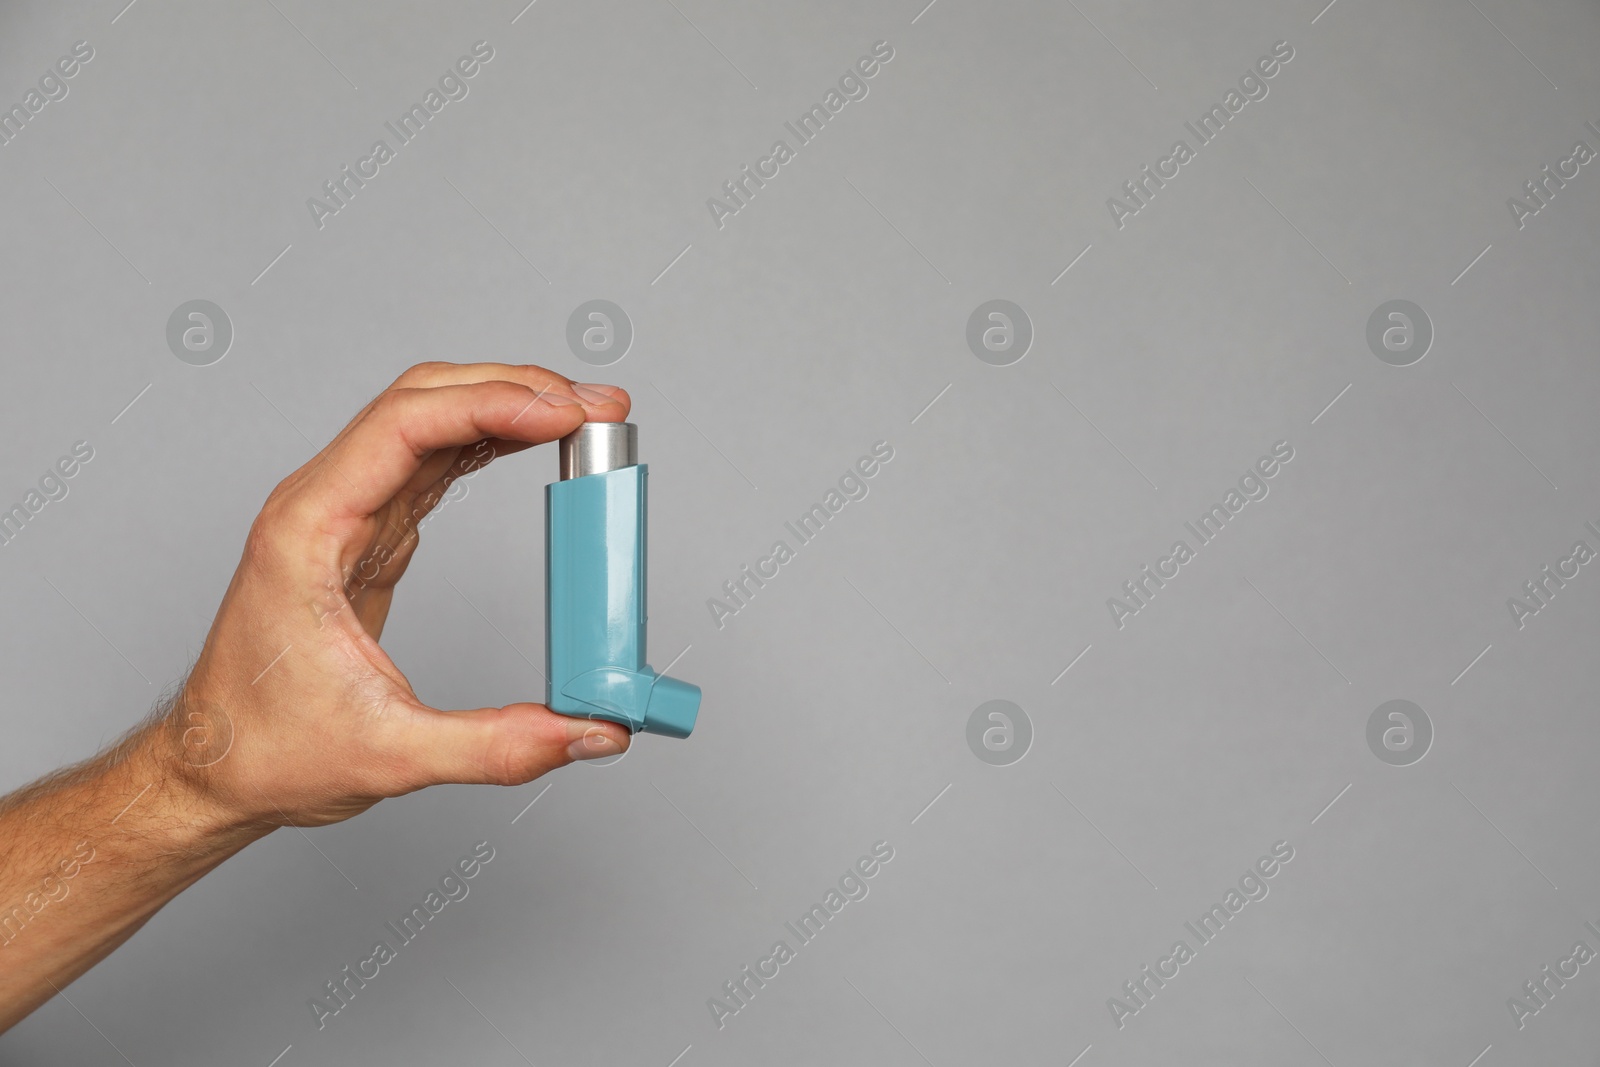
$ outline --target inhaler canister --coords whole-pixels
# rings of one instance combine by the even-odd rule
[[[546,584],[547,706],[561,714],[619,722],[631,730],[687,738],[694,727],[701,698],[700,687],[655,672],[646,662],[647,466],[637,462],[637,427],[630,423],[587,423],[559,442],[560,480],[546,486]]]

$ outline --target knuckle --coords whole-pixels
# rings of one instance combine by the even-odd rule
[[[415,389],[411,387],[396,387],[388,390],[378,396],[373,402],[372,415],[381,420],[393,419],[415,393]]]
[[[391,388],[410,388],[426,386],[443,378],[455,365],[445,361],[434,360],[421,362],[410,367],[399,376]]]
[[[484,763],[486,775],[493,784],[508,786],[526,784],[544,773],[549,758],[533,729],[526,726],[508,732],[502,743],[491,752]]]
[[[387,390],[374,399],[360,429],[362,435],[379,434],[390,434],[404,429],[413,400],[418,394],[419,390],[407,388]]]
[[[286,492],[274,493],[256,520],[263,534],[270,539],[285,530],[295,534],[304,534],[316,527],[319,512],[303,493]]]
[[[282,483],[270,493],[248,531],[245,542],[245,557],[255,562],[262,562],[272,553],[282,530],[293,527],[297,517],[294,512],[293,495],[286,487],[286,483]]]

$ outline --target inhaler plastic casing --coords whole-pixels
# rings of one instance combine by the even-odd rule
[[[646,662],[647,465],[637,463],[637,428],[631,423],[588,423],[560,441],[560,480],[546,486],[546,583],[547,707],[569,716],[610,720],[625,725],[632,734],[642,731],[681,738],[690,736],[701,701],[700,687],[657,673]]]

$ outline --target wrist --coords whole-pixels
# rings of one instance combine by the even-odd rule
[[[225,729],[205,703],[191,697],[186,687],[163,716],[148,723],[132,738],[127,750],[109,772],[114,794],[127,797],[118,825],[134,820],[139,832],[162,851],[197,857],[226,856],[270,832],[275,827],[247,818],[226,801],[218,785],[217,766],[227,757],[232,745],[231,725]]]

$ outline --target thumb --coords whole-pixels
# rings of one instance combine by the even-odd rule
[[[537,703],[519,703],[503,707],[458,711],[445,711],[419,706],[414,729],[408,731],[402,761],[411,769],[412,789],[443,783],[521,785],[574,761],[618,755],[630,746],[628,729],[617,723],[560,715]]]

